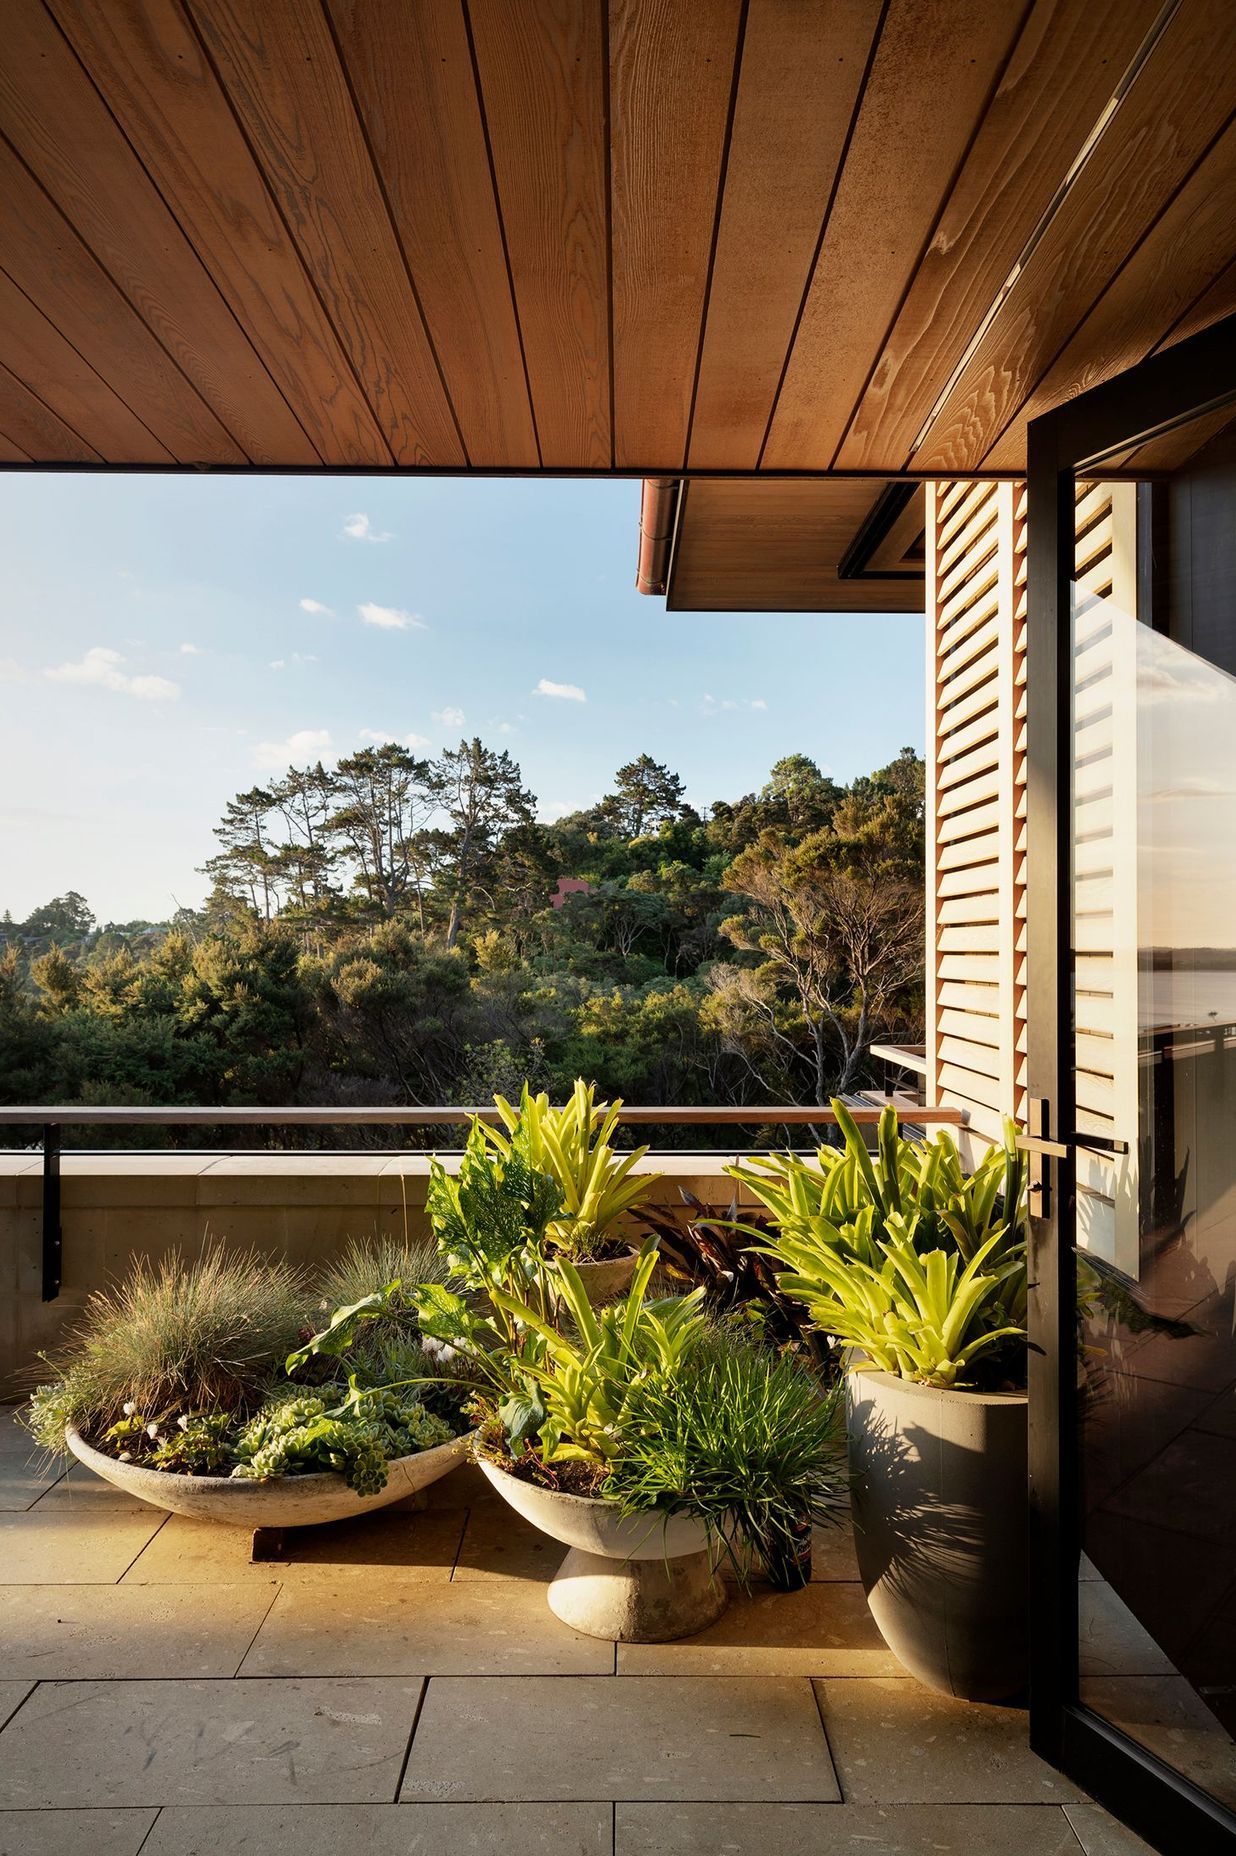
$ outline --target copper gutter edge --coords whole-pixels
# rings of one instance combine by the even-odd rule
[[[673,477],[644,477],[642,487],[639,552],[636,587],[641,594],[660,595],[666,592],[669,560],[678,507],[681,480]]]

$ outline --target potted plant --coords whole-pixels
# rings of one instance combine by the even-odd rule
[[[648,1152],[646,1145],[619,1155],[611,1145],[623,1103],[597,1104],[595,1084],[576,1079],[570,1100],[561,1108],[552,1108],[546,1094],[533,1096],[525,1083],[517,1108],[500,1094],[493,1098],[503,1126],[483,1128],[486,1140],[504,1157],[517,1145],[530,1166],[553,1177],[561,1192],[561,1207],[545,1232],[550,1249],[575,1265],[596,1305],[624,1292],[632,1279],[639,1247],[632,1237],[630,1214],[658,1182],[660,1174],[637,1174],[635,1168]]]
[[[803,1302],[815,1324],[847,1356],[848,1425],[857,1556],[871,1611],[887,1643],[910,1672],[933,1687],[973,1700],[1004,1700],[1023,1689],[1027,1678],[1026,1258],[1023,1165],[1010,1134],[967,1177],[946,1131],[929,1143],[902,1139],[892,1109],[882,1117],[873,1154],[841,1101],[833,1102],[845,1147],[820,1150],[815,1163],[785,1155],[730,1169],[773,1214],[776,1235],[753,1233],[781,1270],[779,1289]]]
[[[315,1300],[306,1281],[283,1264],[213,1248],[191,1262],[174,1255],[155,1266],[142,1261],[122,1284],[91,1296],[77,1331],[55,1358],[43,1360],[52,1373],[33,1393],[26,1419],[34,1435],[49,1451],[70,1453],[101,1477],[160,1508],[249,1528],[281,1528],[340,1519],[414,1494],[456,1464],[468,1449],[459,1396],[444,1388],[431,1400],[405,1383],[397,1392],[386,1388],[415,1358],[424,1374],[425,1354],[394,1330],[383,1348],[338,1363],[313,1383],[288,1377],[288,1354],[304,1340]]]
[[[458,1371],[470,1369],[474,1384],[475,1452],[485,1476],[511,1506],[570,1550],[548,1592],[551,1609],[578,1630],[624,1641],[656,1641],[688,1634],[717,1618],[727,1601],[718,1563],[728,1555],[743,1576],[756,1555],[791,1584],[803,1576],[797,1553],[803,1523],[830,1517],[840,1486],[837,1401],[796,1358],[778,1355],[735,1323],[717,1324],[703,1307],[703,1291],[651,1300],[647,1293],[658,1259],[653,1243],[644,1244],[625,1297],[595,1309],[579,1269],[545,1243],[562,1201],[558,1180],[529,1166],[518,1144],[499,1150],[474,1126],[456,1178],[435,1165],[427,1205],[450,1281],[388,1288],[340,1315],[306,1351],[326,1353],[353,1345],[358,1324],[382,1320],[392,1296],[412,1296],[423,1333],[451,1350]]]

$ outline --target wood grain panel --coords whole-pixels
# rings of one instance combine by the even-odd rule
[[[543,462],[550,467],[608,467],[611,459],[604,37],[602,5],[573,0],[467,0]]]
[[[170,451],[151,434],[136,415],[6,274],[0,271],[0,352],[6,365],[53,411],[80,432],[89,433],[98,452],[105,458],[120,456],[137,463],[166,465],[175,462]]]
[[[330,465],[389,465],[392,455],[356,378],[353,366],[326,314],[211,67],[176,0],[48,0],[60,24],[204,265],[288,402],[320,458]]]
[[[970,140],[1016,37],[1020,13],[1014,5],[993,7],[984,0],[891,0],[761,461],[772,468],[827,468],[844,434]]]
[[[34,302],[46,319],[115,390],[175,459],[182,463],[243,464],[244,453],[117,288],[7,144],[0,142],[0,261],[14,283]],[[54,371],[58,352],[53,343],[43,364]]]
[[[461,7],[436,0],[327,0],[328,9],[403,252],[409,264],[471,462],[482,465],[536,466],[538,451],[464,15]]]
[[[690,443],[690,463],[696,468],[754,468],[757,462],[881,11],[878,0],[845,0],[823,7],[815,0],[752,0],[748,15]]]
[[[1166,328],[1183,322],[1194,303],[1205,295],[1230,258],[1233,232],[1233,203],[1236,199],[1236,128],[1234,124],[1224,133],[1115,278],[984,461],[991,468],[1013,467],[1025,454],[1027,421],[1142,360],[1157,346]],[[1181,334],[1207,325],[1188,321]]]
[[[703,7],[684,6],[677,0],[609,0],[609,48],[613,277],[613,347],[616,465],[656,474],[681,467],[685,458],[691,399],[700,340],[741,9],[739,0],[711,0]]]
[[[258,0],[186,0],[323,302],[342,339],[397,463],[458,465],[466,460],[423,320],[324,14],[315,0],[282,0],[267,7]]]
[[[249,458],[255,462],[307,465],[321,460],[216,289],[62,34],[41,6],[10,8],[0,38],[0,122],[8,139],[109,274]]]
[[[65,463],[101,462],[99,453],[49,408],[5,367],[0,366],[0,427],[30,456]]]
[[[1156,218],[1226,122],[1236,84],[1236,35],[1231,34],[1230,0],[1192,0],[1173,17],[1115,113],[1096,150],[1040,239],[914,458],[914,468],[973,468],[986,457],[1117,271],[1151,229]]]
[[[935,402],[1050,203],[1052,197],[1160,9],[1160,0],[1036,0],[948,201],[836,459],[840,467],[863,468],[875,457],[907,459]]]
[[[668,611],[714,610],[847,611],[891,612],[922,609],[923,581],[838,580],[837,566],[869,512],[881,486],[878,482],[851,479],[766,481],[755,478],[729,480],[701,478],[684,485],[667,595]]]
[[[25,452],[0,429],[0,463],[22,467],[32,462],[29,453]]]

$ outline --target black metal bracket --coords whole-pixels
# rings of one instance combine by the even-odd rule
[[[44,1124],[42,1130],[42,1301],[49,1302],[58,1298],[61,1289],[63,1240],[61,1218],[61,1130],[59,1124]]]

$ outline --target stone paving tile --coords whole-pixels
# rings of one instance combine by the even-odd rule
[[[1156,1856],[1151,1847],[1096,1803],[1069,1803],[1063,1808],[1086,1856]]]
[[[800,1805],[734,1804],[717,1805],[629,1804],[617,1805],[615,1856],[765,1856],[772,1850],[779,1856],[972,1856],[1079,1856],[1077,1841],[1060,1807],[1035,1805],[903,1806],[867,1807],[845,1804]]]
[[[151,1807],[114,1810],[0,1811],[0,1856],[138,1856],[157,1814]]]
[[[162,1512],[145,1507],[141,1514],[104,1512],[70,1513],[39,1508],[22,1513],[0,1513],[0,1571],[7,1584],[28,1583],[46,1585],[92,1583],[116,1583],[163,1524]]]
[[[289,1535],[289,1560],[250,1563],[251,1534],[248,1530],[173,1515],[125,1576],[126,1584],[195,1584],[254,1580],[295,1582],[326,1577],[340,1584],[354,1578],[370,1584],[430,1581],[449,1582],[466,1519],[463,1509],[416,1513],[395,1508],[327,1526],[301,1528]]]
[[[717,1623],[691,1638],[661,1644],[618,1645],[618,1674],[724,1676],[879,1676],[903,1673],[872,1620],[861,1585],[833,1581],[815,1583],[796,1593],[782,1593],[755,1586],[749,1595],[734,1590],[729,1608]]]
[[[805,1680],[760,1678],[737,1681],[721,1678],[434,1678],[428,1688],[401,1792],[402,1802],[625,1799],[827,1801],[840,1796],[810,1686]]]
[[[614,1645],[576,1632],[561,1623],[547,1607],[544,1585],[407,1583],[386,1589],[314,1581],[282,1588],[244,1661],[244,1676],[412,1675],[505,1676],[611,1675],[613,1670]]]
[[[212,1586],[207,1605],[192,1588],[88,1585],[33,1586],[0,1586],[0,1676],[35,1680],[234,1676],[269,1608],[274,1591],[253,1586]]]
[[[453,1576],[455,1582],[528,1580],[546,1583],[560,1566],[566,1549],[513,1511],[506,1503],[490,1503],[479,1504],[470,1510]]]
[[[1236,1743],[1184,1676],[1151,1676],[1129,1675],[1105,1677],[1083,1676],[1080,1688],[1082,1702],[1229,1807],[1236,1810]]]
[[[311,1682],[220,1680],[42,1683],[0,1736],[0,1801],[18,1808],[150,1805],[337,1803],[393,1801],[422,1688],[420,1681],[340,1680]]]
[[[0,1730],[11,1719],[31,1691],[34,1685],[33,1681],[13,1679],[0,1681]],[[0,1796],[0,1807],[5,1802]]]
[[[212,1808],[203,1810],[164,1809],[141,1856],[340,1856],[341,1852],[363,1850],[366,1856],[611,1856],[611,1805],[593,1804],[420,1804],[415,1810],[393,1805]]]
[[[118,1511],[159,1517],[166,1513],[126,1491],[108,1482],[75,1460],[60,1477],[41,1494],[38,1505],[41,1511],[62,1510],[78,1513],[94,1511]]]
[[[1082,1676],[1174,1674],[1170,1660],[1110,1585],[1101,1580],[1081,1580],[1079,1584],[1079,1663]]]
[[[843,1524],[834,1526],[815,1526],[812,1536],[812,1581],[858,1581],[859,1573],[852,1527],[848,1521]]]
[[[844,1796],[849,1804],[1066,1803],[1082,1796],[1072,1784],[1029,1750],[1027,1716],[1023,1710],[957,1701],[907,1678],[861,1681],[816,1681],[815,1687]]]

